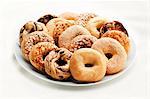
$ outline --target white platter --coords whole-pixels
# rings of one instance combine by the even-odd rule
[[[124,70],[118,73],[113,75],[105,76],[101,81],[93,83],[83,83],[85,84],[70,82],[56,81],[49,78],[43,74],[40,73],[34,70],[32,65],[29,62],[25,61],[23,57],[22,58],[22,54],[19,46],[17,42],[15,45],[15,49],[14,53],[17,61],[20,65],[20,66],[33,75],[38,78],[42,80],[46,81],[50,83],[62,85],[71,86],[87,86],[99,84],[105,83],[114,79],[120,76],[126,72],[132,65],[133,62],[135,58],[136,52],[136,47],[134,42],[132,38],[130,38],[131,42],[131,49],[129,53],[128,58],[126,62],[126,66],[125,66]]]

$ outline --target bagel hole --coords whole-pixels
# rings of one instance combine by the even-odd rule
[[[101,32],[100,31],[100,27],[97,27],[97,31]]]
[[[111,59],[113,55],[110,53],[106,53],[105,56],[109,59]]]
[[[85,67],[93,67],[93,64],[85,64]]]
[[[43,55],[42,57],[44,61],[45,57],[50,53],[48,52],[44,54]]]
[[[68,63],[60,58],[57,60],[56,59],[56,63],[60,66],[63,66],[67,64]]]

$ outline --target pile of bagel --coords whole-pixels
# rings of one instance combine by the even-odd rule
[[[41,17],[36,21],[29,21],[23,25],[20,30],[19,39],[19,43],[24,59],[32,64],[34,68],[55,80],[59,80],[62,81],[67,80],[71,78],[77,81],[85,83],[96,82],[102,80],[105,76],[115,74],[121,71],[125,68],[125,62],[126,64],[128,54],[130,50],[130,46],[131,46],[128,33],[124,26],[121,22],[117,21],[112,21],[105,18],[99,16],[93,13],[79,13],[81,14],[70,12],[66,12],[59,15],[48,14]]]

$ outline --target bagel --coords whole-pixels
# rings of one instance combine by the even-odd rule
[[[76,24],[79,25],[84,26],[82,27],[86,27],[87,24],[90,19],[96,17],[97,15],[93,13],[83,13],[79,14],[79,16],[77,18]]]
[[[44,61],[45,57],[50,51],[58,49],[56,48],[58,47],[53,44],[49,42],[41,42],[33,46],[29,54],[29,59],[32,65],[38,70],[42,72],[45,72]]]
[[[79,81],[82,82],[95,82],[101,80],[104,76],[106,72],[106,62],[104,58],[103,59],[104,55],[102,54],[101,54],[97,51],[90,48],[83,48],[81,49],[80,49],[74,52],[70,60],[70,70],[72,75],[74,79]]]
[[[69,48],[70,51],[73,52],[81,48],[91,48],[92,44],[97,40],[97,38],[91,35],[80,35],[76,37],[71,41]]]
[[[19,36],[19,41],[20,47],[23,40],[26,35],[36,31],[41,31],[48,32],[47,28],[46,27],[43,23],[30,21],[28,22],[21,28]]]
[[[105,59],[107,59],[107,64],[106,62],[107,69],[106,73],[109,74],[113,74],[117,73],[122,70],[124,69],[126,60],[127,59],[127,55],[125,50],[121,44],[116,40],[111,38],[105,37],[100,39],[99,39],[95,42],[94,43],[92,46],[92,48],[98,51],[102,54],[105,54],[106,55]]]
[[[45,15],[39,18],[37,21],[45,24],[45,25],[52,19],[57,18],[57,16],[49,14]]]
[[[101,34],[103,34],[108,31],[112,30],[116,30],[121,31],[127,35],[128,36],[129,36],[127,31],[122,23],[118,21],[111,21],[113,22],[108,22],[103,25],[100,29],[101,30],[99,30]]]
[[[90,32],[91,34],[92,35],[98,38],[102,37],[101,36],[101,34],[99,30],[107,21],[108,20],[103,18],[97,17],[93,17],[95,18],[90,19],[87,24],[86,27]]]
[[[59,47],[63,47],[68,49],[70,45],[72,39],[73,40],[76,36],[81,35],[90,35],[89,31],[83,27],[78,25],[73,25],[75,26],[72,26],[68,28],[59,36],[59,40],[58,43]]]
[[[53,38],[49,36],[46,32],[42,31],[34,31],[36,32],[32,32],[32,33],[27,35],[23,40],[21,44],[21,50],[24,58],[28,61],[29,61],[29,54],[31,50],[34,45],[40,42],[47,42],[54,43],[54,42]]]
[[[69,76],[70,78],[71,74],[69,68],[69,63],[72,53],[66,49],[64,48],[58,48],[57,50],[53,51],[52,51],[46,56],[44,61],[45,65],[45,72],[50,76],[55,79],[60,80],[66,80]]]
[[[127,53],[129,52],[130,48],[130,41],[127,35],[124,33],[120,31],[116,30],[110,30],[112,31],[108,31],[103,34],[102,37],[109,37],[115,39],[123,46]]]
[[[71,12],[65,12],[61,14],[58,16],[67,20],[77,20],[78,14]]]
[[[49,32],[49,35],[53,37],[55,41],[55,42],[57,46],[59,36],[60,36],[63,31],[64,31],[69,27],[75,24],[73,23],[75,22],[67,20],[60,18],[56,18],[51,20],[46,24],[46,26]]]

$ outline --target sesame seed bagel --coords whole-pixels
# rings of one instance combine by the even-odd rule
[[[77,18],[76,24],[79,25],[84,26],[82,27],[86,27],[87,24],[90,19],[96,17],[97,15],[93,13],[83,13],[79,14],[79,16]]]
[[[102,54],[97,51],[90,48],[82,48],[74,52],[71,58],[70,63],[70,70],[72,75],[74,79],[79,81],[82,82],[95,82],[101,80],[104,76],[106,72],[106,62],[103,54]]]
[[[70,44],[72,40],[76,37],[80,35],[90,35],[89,31],[83,27],[78,25],[73,25],[75,26],[72,26],[68,28],[60,35],[58,45],[59,43],[59,47],[63,47],[69,49]]]
[[[91,35],[80,35],[76,37],[71,41],[69,48],[70,51],[73,52],[81,48],[91,48],[92,44],[97,40],[97,38]]]
[[[110,74],[114,74],[124,69],[125,64],[127,57],[126,51],[125,50],[121,44],[116,40],[111,38],[105,37],[100,39],[99,39],[95,42],[94,43],[92,46],[92,48],[98,51],[102,54],[105,54],[107,58],[106,57],[107,61],[106,65],[107,67],[107,72],[105,73]]]

